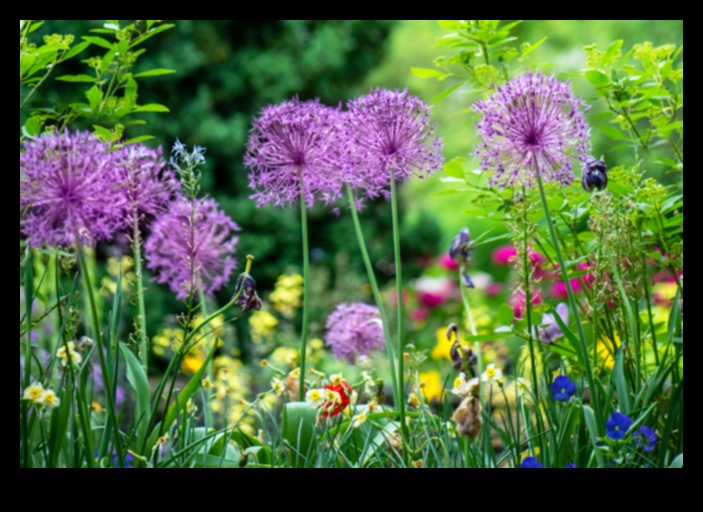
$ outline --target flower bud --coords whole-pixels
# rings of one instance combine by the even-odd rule
[[[461,264],[465,263],[471,256],[473,249],[473,245],[470,241],[470,233],[468,228],[463,228],[457,236],[452,242],[450,246],[449,253],[450,257],[457,263]]]
[[[607,173],[606,175],[607,168],[605,162],[598,160],[593,160],[585,164],[583,171],[582,186],[587,192],[591,192],[595,189],[602,191],[607,187],[608,182]]]
[[[241,306],[243,312],[254,311],[261,311],[263,304],[256,291],[256,282],[252,276],[247,273],[244,273],[238,279],[235,288],[238,293],[241,288],[242,292],[240,297],[235,304]]]

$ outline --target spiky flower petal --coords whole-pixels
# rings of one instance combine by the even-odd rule
[[[328,319],[326,326],[327,332],[325,339],[327,345],[332,348],[335,358],[347,360],[351,364],[360,356],[368,355],[373,350],[381,350],[385,349],[385,343],[380,315],[378,308],[364,304],[356,303],[354,304],[340,304]]]

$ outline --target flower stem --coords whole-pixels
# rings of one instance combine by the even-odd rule
[[[460,270],[459,279],[459,283],[463,304],[467,317],[471,334],[473,337],[478,335],[471,311],[466,288],[463,284],[462,276]],[[481,355],[481,347],[479,342],[474,342],[473,347],[477,361],[477,371],[478,375],[474,377],[480,378],[483,372],[483,363]],[[468,377],[468,371],[467,373],[467,379]]]
[[[378,284],[365,242],[363,233],[358,213],[355,207],[355,198],[351,187],[348,183],[346,187],[358,242],[366,269],[369,281],[373,291],[375,301],[380,313],[383,325],[383,330],[386,341],[386,348],[390,364],[393,387],[394,400],[396,403],[402,399],[402,393],[401,389],[398,385],[395,361],[395,353],[386,310],[383,302]]]
[[[208,309],[205,294],[201,285],[201,287],[199,291],[200,311],[203,318],[208,317]],[[205,418],[207,428],[213,428],[213,418],[212,411],[209,407],[205,407]],[[206,353],[209,354],[212,348],[213,339],[210,332],[205,334],[206,342]],[[207,370],[208,377],[211,382],[215,382],[214,375],[213,360],[210,359]],[[213,389],[208,389],[206,393],[207,395],[207,403],[210,405],[213,394]],[[215,335],[215,341],[217,338]]]
[[[310,279],[310,256],[308,230],[307,207],[301,175],[301,196],[300,200],[301,208],[301,224],[302,230],[304,281],[303,312],[301,338],[300,369],[299,394],[299,402],[305,401],[305,381],[306,363],[309,322]]]
[[[404,449],[403,454],[406,465],[409,465],[409,432],[405,417],[404,368],[404,334],[403,330],[404,324],[402,267],[400,244],[397,187],[394,170],[391,170],[391,192],[392,214],[396,284],[397,295],[398,347],[398,373],[399,401],[397,405],[399,410]]]
[[[600,404],[598,398],[598,392],[594,382],[587,345],[586,338],[580,318],[578,304],[568,276],[568,273],[555,228],[549,210],[540,171],[536,163],[534,165],[534,172],[536,176],[542,204],[552,241],[560,267],[560,271],[567,290],[571,312],[575,320],[579,336],[583,361],[592,398],[591,402],[596,415],[596,419],[599,430],[603,424]]]
[[[143,272],[141,250],[141,234],[139,228],[138,216],[135,214],[133,220],[133,247],[135,271],[137,310],[137,316],[135,321],[139,337],[139,349],[140,361],[146,374],[148,374],[148,344],[146,328],[146,319],[143,280]]]
[[[77,242],[79,260],[84,281],[87,292],[91,315],[93,333],[96,342],[100,365],[104,381],[108,413],[111,422],[115,433],[115,442],[118,460],[121,467],[124,467],[124,453],[122,449],[122,441],[120,437],[119,425],[116,414],[115,397],[113,393],[112,380],[112,373],[105,360],[104,348],[95,296],[89,269],[87,268],[85,255],[83,247],[81,243]],[[78,235],[75,240],[79,240]]]

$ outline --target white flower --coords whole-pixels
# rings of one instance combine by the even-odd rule
[[[520,396],[524,396],[524,394],[530,391],[531,387],[529,381],[523,378],[517,378],[516,381],[516,386],[518,391],[518,395]]]
[[[52,390],[47,390],[44,394],[40,404],[49,409],[54,409],[59,407],[61,403],[60,399],[57,397],[56,393]]]
[[[367,412],[365,411],[361,413],[353,420],[352,425],[352,429],[356,429],[360,427],[367,422],[368,418]]]
[[[334,374],[330,376],[330,380],[333,385],[342,385],[340,384],[344,381],[343,374]]]
[[[325,393],[323,390],[319,390],[315,389],[316,390],[311,390],[307,392],[306,399],[306,403],[317,409],[323,405],[325,401]]]
[[[41,404],[43,400],[44,396],[46,392],[43,387],[41,383],[34,383],[26,389],[23,396],[23,400],[30,401],[35,404]]]
[[[277,396],[282,396],[286,390],[285,385],[282,380],[278,378],[274,378],[271,383],[272,389]]]
[[[479,380],[475,378],[468,381],[466,379],[466,375],[462,372],[455,380],[453,384],[453,388],[451,392],[455,395],[461,398],[466,398],[471,395],[475,387],[479,387]]]
[[[502,370],[495,368],[495,364],[491,364],[487,366],[486,370],[482,376],[480,381],[491,384],[496,382],[503,378],[503,374]]]
[[[82,357],[80,353],[76,351],[76,343],[72,341],[60,346],[57,352],[57,356],[61,361],[62,366],[65,367],[68,365],[69,358],[74,365],[80,365],[82,362]]]

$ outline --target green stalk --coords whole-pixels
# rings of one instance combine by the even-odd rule
[[[199,291],[200,307],[201,314],[205,319],[208,315],[208,311],[205,293],[204,294],[202,286]],[[214,421],[211,408],[206,406],[205,409],[205,419],[207,428],[213,427]],[[214,364],[211,358],[207,369],[208,377],[211,382],[215,382],[214,373]],[[209,331],[206,335],[206,353],[209,354],[212,348],[213,339]],[[212,387],[206,391],[207,397],[207,404],[210,404],[213,394]]]
[[[112,373],[106,363],[103,349],[104,345],[100,328],[100,323],[90,273],[86,265],[86,260],[82,244],[77,242],[79,260],[89,301],[92,323],[93,334],[96,342],[100,365],[104,379],[105,389],[107,397],[107,403],[108,413],[115,432],[116,449],[119,462],[121,467],[124,467],[124,454],[122,448],[122,441],[120,437],[119,424],[117,420],[112,383]],[[79,240],[78,235],[75,240]]]
[[[459,279],[459,284],[464,307],[467,317],[471,334],[474,337],[478,335],[471,311],[466,288],[463,284],[462,276],[460,270]],[[480,342],[474,342],[473,347],[477,360],[477,377],[480,378],[483,373],[483,364],[481,354]]]
[[[301,352],[300,356],[301,362],[300,366],[299,395],[299,402],[305,401],[305,381],[308,329],[309,331],[309,310],[310,288],[310,256],[308,230],[307,211],[307,205],[302,184],[302,173],[300,177],[301,183],[301,193],[300,197],[303,252],[304,282],[303,313],[301,337]]]
[[[141,251],[141,234],[139,228],[138,216],[135,214],[133,218],[133,247],[136,282],[137,316],[135,320],[138,332],[139,340],[139,348],[140,360],[144,370],[148,375],[148,344],[146,328],[146,319],[144,295],[142,262]]]
[[[539,388],[536,368],[537,364],[535,355],[534,344],[535,342],[533,334],[532,317],[532,291],[530,285],[530,277],[532,265],[528,254],[529,248],[527,233],[525,231],[524,246],[523,264],[525,276],[525,312],[527,323],[529,340],[528,338],[531,362],[531,372],[533,389],[535,390],[536,396],[539,396],[537,392]],[[525,229],[527,229],[527,213],[525,210]],[[526,194],[526,192],[523,188],[523,193]]]
[[[601,429],[603,424],[601,410],[598,400],[598,393],[594,381],[588,352],[586,338],[580,318],[578,304],[569,279],[567,270],[554,224],[550,214],[544,189],[543,183],[538,165],[534,163],[534,170],[537,180],[543,209],[557,257],[560,267],[562,278],[566,286],[569,299],[569,305],[577,327],[585,369],[594,407],[598,428]]]
[[[401,389],[398,385],[395,361],[395,353],[393,345],[392,336],[390,332],[390,325],[372,264],[366,246],[358,213],[355,207],[355,198],[351,186],[347,183],[347,193],[353,219],[358,242],[360,248],[370,284],[373,291],[375,301],[380,313],[383,326],[383,330],[386,341],[386,348],[391,368],[391,373],[393,386],[394,400],[397,404],[402,398],[402,393]]]
[[[401,258],[398,207],[397,187],[394,170],[392,168],[391,173],[391,192],[392,214],[394,246],[395,269],[396,277],[398,329],[397,333],[398,337],[398,383],[400,395],[400,399],[398,404],[404,448],[403,453],[406,465],[409,466],[409,432],[406,422],[404,388],[404,336],[403,329],[404,325],[403,294],[402,263]]]
[[[25,349],[25,362],[23,387],[25,391],[31,384],[31,366],[32,356],[31,345],[32,323],[32,306],[34,290],[33,267],[33,262],[29,246],[26,250],[24,275],[25,301],[27,329],[27,339]],[[30,406],[28,402],[22,400],[21,407],[22,425],[21,429],[22,433],[22,451],[24,462],[24,467],[29,469],[30,465],[29,438],[29,424],[28,419]]]

